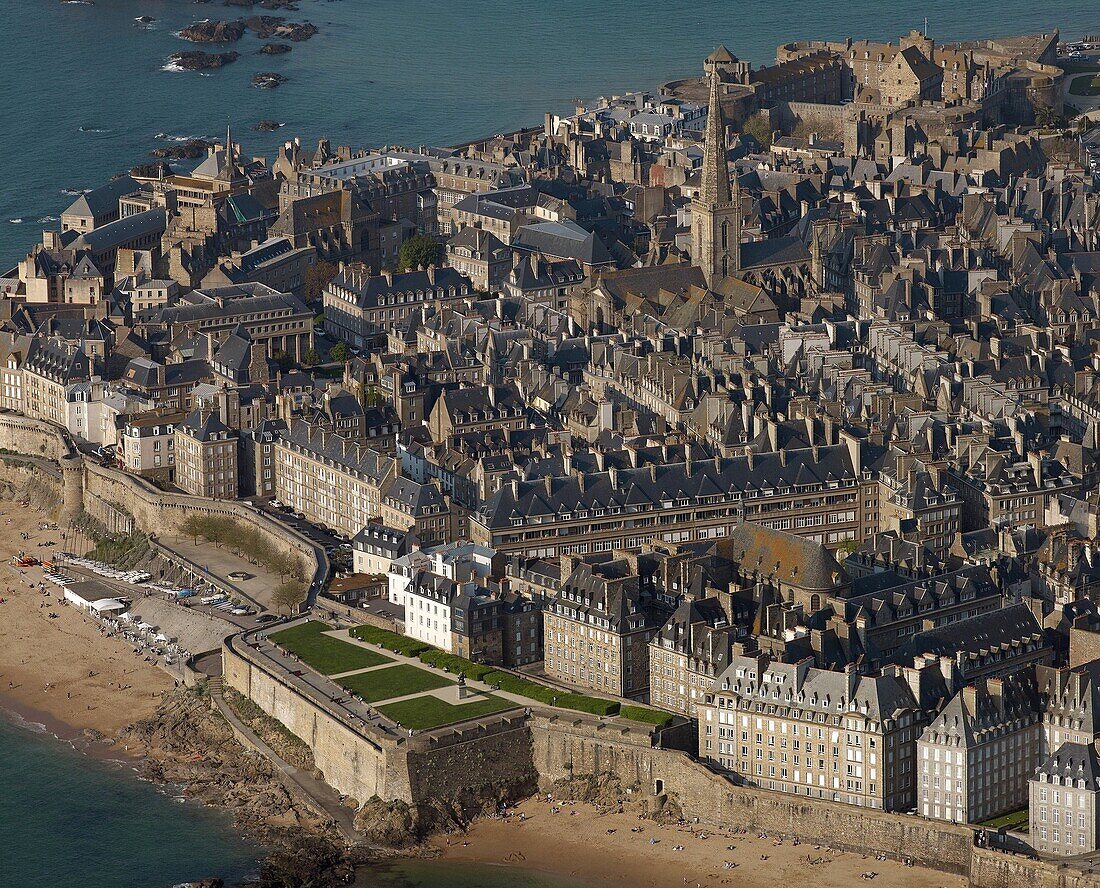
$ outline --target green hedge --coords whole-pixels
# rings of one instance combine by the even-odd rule
[[[426,651],[432,650],[431,646],[418,640],[370,625],[360,625],[349,631],[351,636],[365,642],[380,645],[387,649],[409,657],[415,657]]]
[[[619,710],[619,702],[594,698],[579,694],[560,690],[520,678],[510,673],[498,671],[490,671],[482,680],[490,684],[498,686],[503,691],[526,697],[541,703],[597,715],[613,715]]]
[[[481,664],[477,664],[465,659],[433,648],[419,654],[419,659],[424,663],[440,669],[448,669],[452,674],[464,673],[468,679],[477,680],[484,680],[485,676],[492,672],[494,668]]]
[[[671,722],[672,716],[667,713],[645,707],[630,705],[622,705],[619,712],[620,716],[627,719],[653,725],[657,727],[663,727]]]

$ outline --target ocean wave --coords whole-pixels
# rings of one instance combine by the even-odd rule
[[[168,72],[184,72],[187,70],[185,68],[173,62],[170,62],[162,66],[160,70]]]
[[[85,190],[79,189],[72,189],[64,188],[59,190],[62,195],[73,196],[79,196],[83,194]]]
[[[11,710],[3,709],[9,721],[17,727],[38,734],[48,734],[50,733],[46,725],[42,723],[29,720],[20,714]]]
[[[37,219],[37,223],[40,224],[53,222],[60,221],[58,216],[49,215],[44,217]]]
[[[179,135],[159,132],[154,135],[155,139],[168,142],[183,143],[195,141],[205,140],[209,141],[209,137],[202,135]]]
[[[79,131],[83,133],[94,134],[99,134],[108,133],[110,130],[104,128],[88,127],[82,126],[79,127]]]

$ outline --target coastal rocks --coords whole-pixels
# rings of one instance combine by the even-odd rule
[[[173,159],[177,160],[202,158],[207,155],[210,142],[200,139],[191,139],[183,143],[155,148],[150,152],[151,156],[162,159]]]
[[[253,87],[264,89],[274,89],[286,82],[288,78],[280,74],[273,72],[262,72],[254,75],[251,81]]]
[[[376,796],[366,802],[355,816],[354,825],[370,843],[391,848],[406,848],[418,843],[429,833],[418,809],[400,800],[386,802]]]
[[[235,61],[239,58],[239,53],[233,51],[221,53],[210,53],[199,51],[186,51],[177,53],[169,57],[169,64],[174,70],[191,71],[202,71],[220,68]]]
[[[260,121],[253,125],[252,130],[259,132],[271,132],[275,131],[283,126],[283,124],[274,120],[266,119]]]
[[[265,40],[273,37],[298,42],[307,40],[319,32],[318,27],[308,21],[299,23],[287,22],[284,18],[277,16],[254,16],[245,20],[243,24],[260,38]]]
[[[134,19],[135,23],[143,26],[147,26],[154,23],[156,19],[150,16],[146,15],[141,15]]]
[[[255,4],[264,9],[273,10],[283,9],[290,11],[297,11],[298,7],[297,0],[224,0],[224,5],[237,7],[252,8]]]
[[[246,28],[244,23],[240,21],[216,21],[206,20],[194,24],[179,31],[179,37],[193,42],[210,43],[236,42],[245,34]]]
[[[117,743],[124,744],[131,753],[143,750],[146,756],[140,768],[142,777],[158,782],[184,786],[184,794],[205,804],[232,810],[237,825],[269,850],[256,884],[261,886],[312,885],[322,888],[349,883],[355,861],[347,855],[328,818],[290,798],[271,761],[241,745],[222,716],[212,708],[210,699],[201,688],[180,688],[166,695],[154,715],[123,730]]]
[[[128,174],[134,177],[154,179],[162,179],[174,174],[170,166],[162,161],[155,161],[150,163],[137,165],[130,170]]]
[[[290,45],[282,43],[266,43],[258,50],[258,54],[271,55],[279,55],[291,52],[292,48]]]

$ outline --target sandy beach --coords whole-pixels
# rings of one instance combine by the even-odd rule
[[[741,888],[771,888],[788,880],[810,879],[818,888],[847,888],[860,883],[882,888],[963,888],[967,879],[857,854],[831,851],[823,847],[758,837],[756,833],[742,835],[715,833],[697,826],[661,826],[632,814],[601,813],[593,806],[579,802],[560,805],[556,815],[544,797],[523,802],[507,819],[483,819],[474,823],[466,835],[438,836],[432,843],[443,859],[518,866],[561,875],[570,875],[600,884],[638,888],[672,888],[683,885],[699,888],[729,885]],[[860,878],[864,873],[875,873],[874,878]]]
[[[0,704],[29,719],[44,721],[52,730],[65,725],[76,733],[88,729],[113,737],[119,729],[153,713],[162,692],[175,686],[171,676],[140,658],[125,642],[100,635],[97,622],[74,608],[60,603],[60,589],[47,582],[45,595],[35,587],[42,579],[41,567],[21,569],[12,564],[11,557],[22,550],[36,556],[45,556],[49,550],[36,546],[41,541],[61,542],[60,531],[37,530],[45,515],[11,500],[0,501],[0,597],[5,600],[0,606]],[[29,533],[30,540],[22,540],[20,532]]]

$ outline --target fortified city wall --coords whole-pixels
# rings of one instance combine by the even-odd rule
[[[103,523],[110,532],[128,533],[135,529],[158,535],[176,532],[187,518],[193,515],[228,517],[259,530],[276,546],[297,555],[305,583],[318,586],[328,565],[323,551],[284,525],[269,518],[245,503],[215,500],[161,491],[138,477],[99,465],[75,452],[67,435],[50,423],[7,413],[0,415],[0,448],[42,462],[34,480],[57,487],[63,504],[59,520],[67,521],[84,510]],[[0,464],[0,479],[15,486],[27,483],[29,468],[17,456]]]
[[[267,670],[259,657],[252,657],[239,636],[233,636],[223,645],[223,672],[225,682],[282,723],[311,748],[316,765],[332,788],[361,802],[376,796],[386,801],[399,800],[412,805],[443,802],[479,804],[500,799],[518,799],[533,794],[538,779],[532,764],[530,735],[524,716],[504,716],[481,727],[407,735],[366,727],[351,728],[319,699],[309,698],[288,685],[286,678]]]

